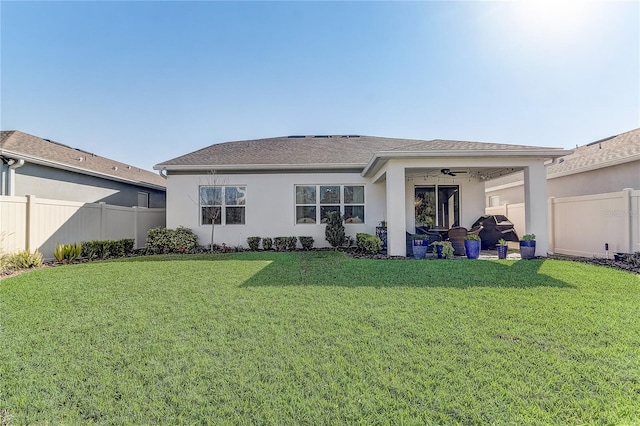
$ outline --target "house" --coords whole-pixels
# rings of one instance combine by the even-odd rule
[[[22,196],[31,195],[42,198],[91,203],[103,202],[115,206],[164,208],[166,203],[166,187],[164,178],[155,173],[58,143],[18,131],[1,131],[0,136],[0,195],[13,196]]]
[[[389,255],[406,256],[406,232],[415,232],[416,224],[447,228],[456,225],[470,227],[485,210],[484,181],[505,172],[524,171],[527,202],[527,230],[542,236],[538,241],[538,254],[546,255],[547,233],[545,164],[568,153],[562,149],[502,144],[444,140],[416,140],[354,135],[282,136],[280,137],[215,144],[153,166],[167,176],[167,227],[183,226],[193,229],[203,242],[210,241],[212,221],[215,225],[215,244],[246,245],[246,237],[312,236],[318,246],[326,245],[323,222],[330,211],[339,211],[344,217],[347,234],[352,236],[360,232],[375,234],[377,224],[386,222]]]
[[[640,189],[640,128],[614,136],[592,142],[576,148],[572,153],[559,158],[551,165],[547,166],[547,192],[549,197],[564,197],[588,195],[620,191],[626,188]],[[518,172],[509,175],[486,181],[486,203],[489,208],[505,204],[514,204],[524,202],[524,177],[522,172]]]

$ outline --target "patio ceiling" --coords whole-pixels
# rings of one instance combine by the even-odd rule
[[[405,175],[408,180],[419,181],[423,180],[425,181],[435,179],[444,179],[447,181],[454,181],[457,179],[475,179],[483,181],[512,174],[523,170],[523,167],[458,167],[444,166],[442,167],[410,168],[405,169]],[[455,176],[445,173],[447,170]]]

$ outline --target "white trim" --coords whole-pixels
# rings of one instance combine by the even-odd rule
[[[315,170],[338,169],[347,169],[362,168],[364,164],[356,163],[322,163],[300,164],[257,164],[209,165],[166,165],[161,163],[154,166],[154,170],[165,170],[186,171],[191,170],[195,171],[226,170],[238,170],[242,171],[263,170],[297,170],[304,169]]]
[[[142,187],[166,191],[166,187],[155,184],[142,181],[138,181],[111,175],[86,169],[72,166],[54,161],[17,153],[10,151],[2,150],[2,155],[24,160],[30,163],[54,168],[100,178],[123,183],[134,184]]]
[[[491,158],[500,157],[528,157],[551,159],[565,156],[570,154],[574,151],[569,151],[558,148],[541,148],[539,149],[515,149],[493,150],[488,149],[476,150],[443,150],[421,151],[381,151],[374,154],[366,165],[361,174],[362,176],[366,176],[371,173],[376,173],[384,164],[387,160],[394,159],[433,158],[441,158],[446,157],[450,158],[471,157],[487,157]]]

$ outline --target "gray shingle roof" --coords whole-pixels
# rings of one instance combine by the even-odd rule
[[[604,167],[608,164],[624,160],[629,160],[640,155],[640,128],[616,136],[612,138],[578,147],[574,150],[573,154],[562,157],[554,164],[547,168],[547,173],[549,177],[553,177],[553,175],[574,172],[578,172],[583,169],[600,165]]]
[[[568,174],[578,173],[594,168],[598,168],[630,161],[636,161],[640,159],[640,128],[617,135],[613,137],[594,142],[575,148],[572,154],[561,157],[553,164],[547,167],[547,177],[552,178],[562,176]],[[522,172],[517,173],[488,181],[486,187],[493,187],[523,181],[524,177]]]
[[[61,144],[18,131],[0,131],[0,154],[8,156],[14,155],[22,156],[41,161],[52,167],[61,166],[83,174],[101,175],[105,178],[134,183],[141,186],[166,187],[166,180],[155,173],[93,154]]]
[[[193,152],[158,164],[154,167],[159,170],[164,166],[185,166],[278,165],[316,165],[320,164],[329,166],[346,165],[364,167],[375,153],[389,151],[403,151],[422,152],[450,150],[540,150],[540,147],[491,143],[444,140],[433,140],[429,141],[367,136],[337,136],[293,136],[229,142],[215,144]]]

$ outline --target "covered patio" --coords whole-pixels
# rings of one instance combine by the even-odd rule
[[[375,185],[384,185],[386,200],[387,251],[390,256],[407,256],[406,235],[416,233],[416,226],[425,226],[443,231],[458,226],[469,228],[485,211],[486,206],[484,184],[486,180],[520,171],[524,172],[525,198],[525,233],[536,234],[536,256],[546,256],[548,249],[546,173],[545,167],[567,152],[550,148],[529,149],[479,149],[430,151],[380,152],[376,154],[362,172],[363,177],[369,177]]]

